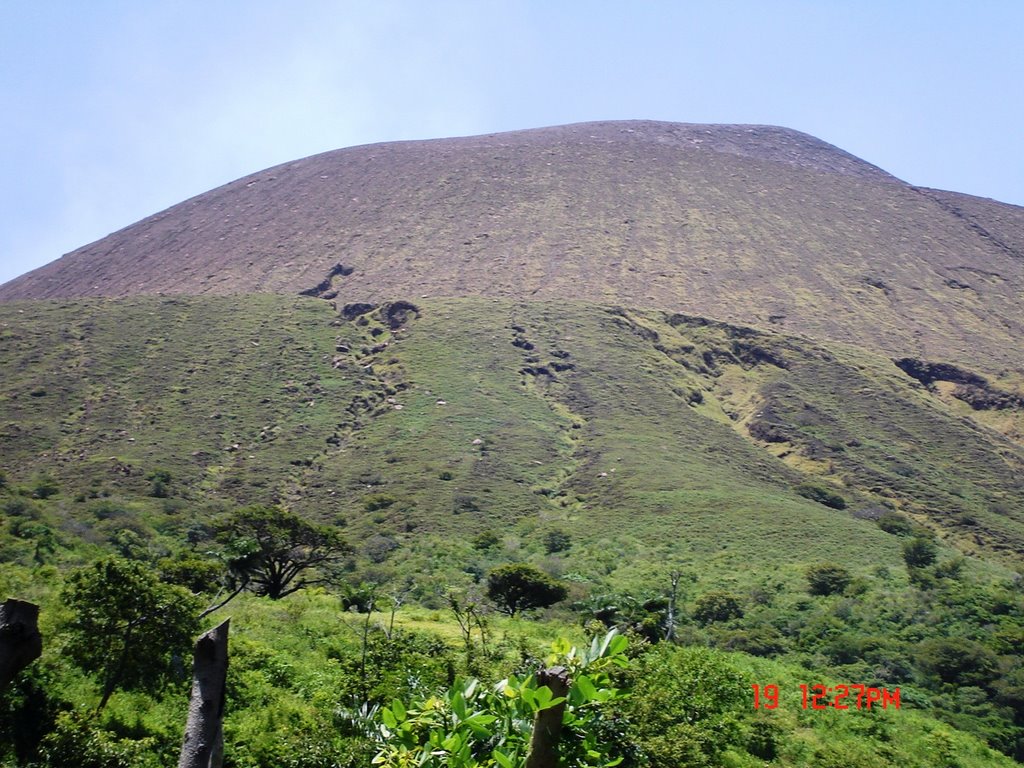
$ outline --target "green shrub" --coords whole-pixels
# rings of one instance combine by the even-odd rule
[[[927,538],[918,536],[905,543],[902,550],[904,559],[909,568],[923,568],[933,564],[937,557],[937,548],[933,541]]]
[[[763,657],[771,657],[785,652],[786,648],[785,638],[778,630],[768,624],[745,629],[733,630],[722,634],[716,643],[717,646],[730,651],[737,651]]]
[[[151,485],[149,495],[155,498],[167,498],[169,495],[168,487],[172,479],[170,471],[159,469],[148,474],[146,479],[150,481]]]
[[[32,494],[33,498],[44,500],[56,495],[60,491],[59,487],[53,479],[47,477],[43,477],[36,480],[32,490]]]
[[[900,514],[892,511],[887,511],[880,516],[876,522],[880,529],[888,533],[899,536],[908,536],[912,535],[915,529],[915,525],[911,520]]]
[[[40,516],[39,505],[23,497],[15,497],[7,501],[3,506],[4,513],[9,517],[24,517],[36,519]]]
[[[190,552],[184,552],[175,557],[164,558],[158,561],[157,568],[161,582],[183,586],[194,594],[215,592],[220,586],[226,573],[224,565],[217,560]]]
[[[630,737],[647,756],[650,768],[671,768],[718,765],[717,756],[727,747],[742,740],[741,715],[750,711],[749,681],[730,664],[725,654],[706,648],[659,645],[639,659],[626,674],[633,692],[622,706],[628,720]]]
[[[795,487],[796,492],[800,495],[834,509],[841,510],[846,508],[846,501],[841,495],[825,487],[809,483],[804,483]]]
[[[79,768],[158,768],[162,764],[153,753],[155,738],[121,739],[101,726],[98,722],[87,714],[78,712],[64,712],[59,715],[55,729],[45,737],[40,748],[47,766],[75,766]]]
[[[547,532],[544,536],[544,544],[545,550],[548,554],[552,554],[568,550],[571,546],[571,535],[562,530],[556,529]]]
[[[721,591],[712,591],[698,597],[695,603],[693,616],[695,620],[703,624],[726,621],[744,616],[740,598],[732,593]]]
[[[497,534],[493,531],[488,529],[477,534],[473,540],[473,548],[482,551],[486,551],[491,549],[499,544],[500,540]]]
[[[362,502],[365,512],[372,512],[386,509],[392,506],[397,502],[397,498],[389,494],[381,493],[367,495]]]
[[[985,686],[998,676],[998,660],[994,653],[977,642],[961,638],[932,638],[922,642],[918,647],[917,657],[919,666],[927,673],[946,683]]]
[[[821,563],[809,567],[806,572],[809,590],[812,595],[825,596],[841,592],[852,582],[852,576],[848,570],[841,566],[829,563]]]
[[[187,651],[198,628],[198,604],[194,597],[182,588],[161,583],[151,569],[140,563],[111,557],[72,572],[68,577],[62,592],[63,603],[69,610],[69,618],[65,624],[65,653],[82,671],[98,673],[103,690],[100,710],[115,689],[155,691],[174,674],[175,660]]]
[[[749,753],[766,761],[774,761],[778,755],[780,747],[784,743],[785,734],[781,726],[774,720],[761,716],[750,723],[746,743],[746,748]]]
[[[560,764],[568,768],[618,764],[622,756],[613,740],[606,739],[617,731],[606,722],[605,706],[626,695],[612,685],[609,670],[613,667],[629,667],[624,652],[628,641],[614,631],[586,646],[572,649],[565,640],[554,643],[555,661],[567,674],[569,686],[566,697],[555,697],[550,686],[539,684],[535,675],[509,676],[491,687],[476,680],[458,681],[441,695],[405,704],[397,699],[380,710],[379,751],[373,762],[386,768],[421,766],[428,768],[511,768],[523,765],[530,747],[531,727],[538,713],[565,703],[559,742]]]

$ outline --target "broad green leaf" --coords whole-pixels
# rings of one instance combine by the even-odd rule
[[[404,721],[407,716],[407,712],[402,702],[397,698],[393,700],[391,708],[395,718],[399,721]]]
[[[454,733],[442,742],[443,748],[449,752],[458,752],[463,746],[463,739],[462,735],[458,733]]]
[[[609,653],[612,655],[619,655],[625,651],[629,644],[628,638],[622,635],[616,635],[611,641],[609,645]]]
[[[548,708],[549,704],[553,697],[553,693],[548,686],[541,686],[535,690],[535,700],[537,703],[537,709],[544,709]]]
[[[460,721],[467,717],[467,711],[465,699],[460,691],[455,691],[451,698],[451,705],[453,713],[457,716]]]
[[[592,681],[587,675],[578,675],[575,680],[575,686],[580,692],[582,694],[585,701],[591,701],[596,699],[597,690]]]
[[[530,708],[536,711],[536,694],[535,690],[524,686],[519,692],[521,698]]]

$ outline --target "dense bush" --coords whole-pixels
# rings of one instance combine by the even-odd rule
[[[806,572],[809,590],[812,595],[826,596],[842,592],[852,582],[852,576],[846,568],[832,563],[821,563],[809,567]]]
[[[556,696],[548,685],[541,685],[534,674],[510,675],[492,687],[475,680],[458,681],[441,695],[404,703],[398,699],[380,710],[379,749],[373,763],[389,768],[418,765],[424,768],[512,768],[523,765],[531,746],[531,733],[535,719],[545,711],[564,704],[561,735],[558,742],[559,764],[568,768],[617,764],[622,759],[614,742],[604,737],[615,730],[607,727],[605,706],[625,695],[612,685],[608,670],[614,666],[629,666],[624,653],[628,641],[614,631],[586,646],[572,649],[566,641],[556,643],[552,665],[557,664],[570,685],[564,697]]]
[[[937,557],[937,548],[933,541],[927,538],[919,536],[905,542],[902,549],[903,557],[908,567],[913,568],[923,568],[933,564]]]
[[[915,525],[911,520],[900,514],[892,511],[886,511],[877,519],[876,523],[880,529],[888,533],[899,536],[908,536],[912,535],[915,529]]]
[[[152,571],[141,563],[110,557],[69,574],[62,598],[71,615],[65,625],[66,638],[64,650],[68,657],[84,671],[99,674],[102,692],[99,708],[103,707],[113,692],[119,688],[157,691],[165,681],[174,675],[174,659],[184,656],[198,630],[198,605],[194,597],[182,588],[161,583]]]
[[[703,624],[726,621],[743,616],[743,608],[739,597],[731,593],[723,591],[712,591],[698,597],[695,603],[693,614],[695,620]]]
[[[841,510],[846,508],[846,501],[841,495],[829,489],[822,486],[809,483],[804,483],[795,487],[796,492],[800,495],[804,497],[835,509]]]
[[[556,529],[547,532],[544,536],[544,544],[545,550],[548,554],[552,554],[568,550],[571,546],[571,535],[562,530]]]
[[[770,657],[783,653],[786,649],[786,639],[777,629],[769,625],[764,625],[743,629],[732,630],[723,633],[716,640],[716,646],[726,650],[742,652],[757,656]]]
[[[473,548],[482,551],[486,551],[491,549],[499,544],[500,540],[497,534],[493,531],[488,529],[477,534],[473,539]]]
[[[960,638],[933,638],[924,641],[919,645],[917,658],[920,666],[926,673],[934,675],[943,682],[961,685],[987,685],[998,675],[998,661],[994,653],[977,642]]]
[[[662,644],[642,656],[626,675],[634,693],[623,705],[631,737],[647,756],[651,768],[678,768],[682,766],[707,766],[719,764],[716,759],[729,745],[742,741],[741,714],[748,712],[750,707],[748,680],[729,664],[725,654],[710,649],[691,647],[673,647]]]

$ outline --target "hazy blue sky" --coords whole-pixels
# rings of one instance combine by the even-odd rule
[[[813,134],[916,184],[956,190],[1024,205],[1024,0],[807,0],[630,2],[490,1],[198,0],[0,0],[0,283],[181,200],[266,166],[343,146],[400,139],[472,134],[590,120],[643,118],[688,122],[777,123]]]

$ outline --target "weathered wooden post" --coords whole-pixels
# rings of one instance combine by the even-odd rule
[[[38,628],[39,607],[32,603],[15,599],[8,599],[0,605],[0,688],[6,687],[18,673],[41,655],[42,649],[42,638]]]
[[[178,768],[220,768],[223,761],[223,723],[226,675],[228,663],[228,632],[230,618],[201,636],[195,644],[193,683],[190,696],[188,716]]]
[[[558,745],[566,703],[564,701],[554,706],[538,712],[535,718],[529,753],[524,768],[558,768]],[[538,687],[546,685],[552,692],[554,698],[567,697],[571,682],[566,669],[561,666],[538,671],[537,676]]]

